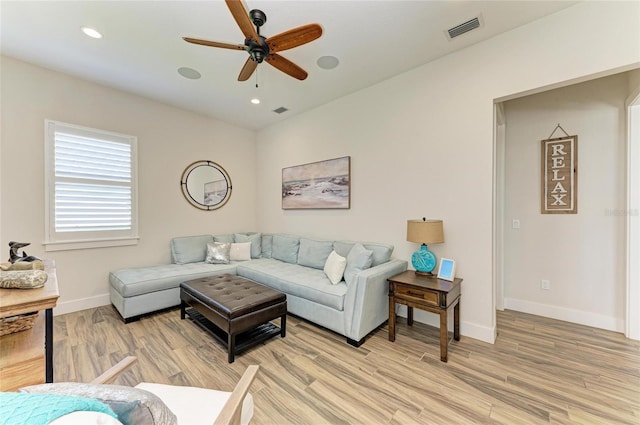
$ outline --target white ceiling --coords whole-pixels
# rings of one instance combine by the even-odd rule
[[[268,37],[297,26],[315,22],[323,27],[323,35],[319,40],[281,53],[310,73],[305,81],[295,80],[265,63],[258,66],[258,89],[255,75],[246,82],[237,82],[237,76],[248,55],[244,52],[187,44],[181,37],[188,36],[242,45],[244,38],[223,1],[1,1],[0,5],[0,45],[2,54],[177,106],[251,129],[259,129],[414,68],[442,56],[571,6],[577,1],[317,1],[310,0],[284,1],[247,0],[246,6],[263,10],[268,18],[260,33]],[[481,17],[482,27],[452,40],[446,36],[446,30],[475,17]],[[315,61],[325,55],[338,57],[339,66],[332,70],[320,69]],[[203,74],[199,80],[185,79],[176,72],[179,67],[190,67]],[[80,31],[80,26],[91,26],[105,35],[99,40],[89,38]],[[288,108],[288,112],[278,115],[272,111],[281,106]],[[254,106],[248,101],[257,96],[263,103]]]

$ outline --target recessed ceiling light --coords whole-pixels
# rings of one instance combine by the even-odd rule
[[[253,98],[252,100],[251,98],[251,103],[255,105],[256,105],[260,104],[260,100],[257,98]]]
[[[338,58],[337,58],[333,56],[321,56],[317,61],[317,63],[320,68],[328,70],[336,68],[338,66],[339,62]]]
[[[83,26],[85,27],[81,27],[82,32],[86,35],[92,38],[99,39],[103,37],[101,33],[94,29],[89,27]]]
[[[196,70],[191,68],[186,67],[182,67],[177,70],[179,74],[185,78],[189,79],[193,79],[193,80],[201,78],[201,74]]]

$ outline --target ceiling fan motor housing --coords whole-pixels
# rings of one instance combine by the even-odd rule
[[[259,36],[261,40],[261,44],[257,43],[250,39],[245,39],[245,44],[250,55],[253,60],[258,63],[262,63],[265,58],[269,55],[270,51],[269,47],[265,37]]]

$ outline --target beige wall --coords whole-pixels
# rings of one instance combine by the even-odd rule
[[[0,249],[4,252],[10,239],[31,242],[28,253],[56,260],[61,294],[56,314],[109,303],[108,292],[108,271],[118,268],[166,263],[170,261],[169,239],[176,236],[256,229],[255,157],[255,135],[253,131],[232,126],[216,120],[8,58],[2,56],[1,195]],[[57,252],[44,252],[42,244],[44,237],[44,118],[138,136],[139,235],[141,240],[137,246]],[[233,183],[233,193],[226,207],[213,212],[200,211],[188,204],[181,193],[179,182],[184,168],[192,161],[208,159],[219,163],[228,171]]]
[[[506,151],[504,269],[505,307],[617,331],[624,331],[625,296],[626,146],[626,115],[625,100],[629,94],[627,72],[506,102]],[[578,135],[578,214],[540,214],[540,140],[547,139],[558,122],[571,135]],[[541,279],[550,280],[550,290],[541,289]],[[520,221],[520,229],[510,228],[513,218]],[[565,134],[558,130],[553,137],[560,137]]]
[[[424,216],[444,219],[446,243],[430,247],[439,255],[457,260],[459,275],[463,277],[462,334],[488,341],[495,339],[495,316],[492,273],[493,153],[493,100],[532,90],[640,64],[640,41],[636,35],[640,24],[640,3],[584,2],[546,18],[448,56],[258,132],[254,133],[211,119],[6,58],[2,58],[1,195],[0,248],[11,239],[30,240],[34,245],[28,252],[55,258],[60,268],[61,303],[71,309],[89,308],[96,303],[107,304],[107,272],[114,268],[162,263],[169,260],[168,241],[172,236],[238,230],[286,231],[327,238],[346,238],[394,243],[396,257],[408,259],[417,246],[405,241],[405,220]],[[140,245],[131,247],[48,253],[42,251],[44,198],[43,187],[43,120],[47,118],[135,135],[139,137],[140,185]],[[346,155],[352,156],[352,206],[350,210],[319,211],[282,211],[280,198],[281,168]],[[223,165],[231,176],[235,189],[229,204],[214,214],[198,211],[183,200],[177,183],[184,166],[197,159],[211,159]],[[432,317],[416,312],[416,319],[432,323]]]
[[[584,2],[538,21],[446,57],[268,128],[258,133],[259,178],[258,202],[262,212],[258,219],[259,227],[266,231],[292,231],[330,238],[343,237],[394,243],[396,257],[408,259],[417,246],[405,241],[406,219],[425,216],[444,219],[446,243],[431,247],[437,255],[457,260],[457,274],[465,279],[462,286],[461,332],[489,342],[495,339],[494,283],[492,276],[492,218],[494,158],[493,111],[494,100],[524,92],[640,63],[640,41],[638,37],[640,3]],[[283,211],[279,205],[280,168],[345,155],[352,156],[352,208],[347,211]],[[416,313],[417,320],[435,323],[432,317]]]

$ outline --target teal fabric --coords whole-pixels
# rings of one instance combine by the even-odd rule
[[[310,267],[323,270],[328,257],[333,250],[333,241],[323,241],[304,238],[300,238],[300,242],[297,263],[300,265]]]
[[[127,386],[104,384],[93,384],[69,382],[60,382],[24,387],[19,391],[34,394],[52,394],[81,397],[97,400],[109,406],[123,425],[177,425],[177,418],[158,396],[141,389]]]
[[[294,236],[279,234],[273,235],[272,250],[272,258],[274,258],[288,263],[295,264],[297,263],[299,244],[299,238]]]
[[[232,243],[236,242],[233,234],[226,234],[222,235],[214,235],[213,237],[215,242],[224,243]]]
[[[347,285],[351,285],[356,274],[371,267],[372,261],[373,251],[366,249],[361,243],[356,243],[352,248],[347,256],[347,265],[344,274],[344,279]]]
[[[390,259],[394,248],[393,245],[389,245],[373,243],[365,242],[363,245],[365,248],[372,251],[372,267],[388,262]]]
[[[201,235],[199,236],[178,237],[171,239],[171,247],[172,259],[174,264],[185,264],[205,261],[206,256],[207,243],[212,243],[214,238],[210,235]]]
[[[202,262],[179,265],[175,264],[125,269],[110,272],[109,279],[112,288],[126,298],[135,296],[179,287],[179,283],[183,282],[209,276],[227,273],[235,274],[236,266],[239,263],[223,264],[210,264]],[[177,299],[177,305],[181,301]]]
[[[242,243],[251,242],[251,258],[260,258],[262,251],[262,234],[260,233],[245,234],[239,233],[235,233],[234,238],[236,243]]]
[[[344,299],[347,289],[346,283],[342,282],[336,285],[332,284],[323,271],[294,264],[287,263],[273,259],[262,259],[244,262],[238,265],[237,271],[238,275],[255,281],[284,293],[288,296],[292,295],[318,303],[339,311],[343,311]]]
[[[335,241],[334,244],[334,249],[336,253],[343,257],[347,257],[350,251],[355,244],[355,242],[345,241]]]
[[[376,266],[388,262],[391,258],[394,247],[393,245],[384,244],[368,242],[363,242],[362,245],[367,249],[372,251],[372,266]],[[340,256],[347,257],[353,246],[359,242],[349,241],[334,241],[334,249]]]
[[[264,258],[272,258],[272,245],[273,235],[269,234],[262,234],[261,253],[261,257]]]
[[[37,394],[6,392],[0,392],[0,425],[15,425],[19,424],[38,425],[44,425],[64,415],[77,411],[91,411],[105,413],[117,419],[117,416],[110,407],[95,399],[90,398],[53,394]]]

